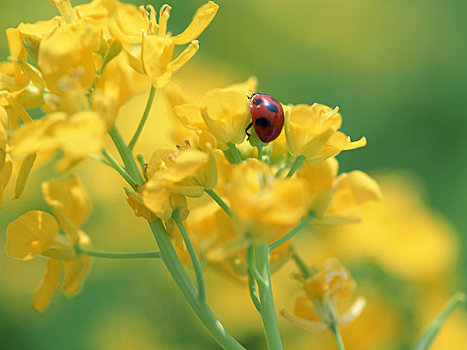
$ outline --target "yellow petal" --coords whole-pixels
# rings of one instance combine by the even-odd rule
[[[151,179],[148,182],[145,186],[142,193],[144,205],[157,215],[159,217],[165,219],[169,219],[172,213],[171,209],[170,194],[167,190],[165,186],[165,181],[159,177],[156,176]]]
[[[42,190],[43,196],[48,205],[53,208],[59,206],[62,210],[64,215],[77,227],[81,227],[84,222],[88,219],[90,213],[91,205],[89,197],[80,180],[77,176],[73,175],[65,179],[59,180],[54,180],[42,183]],[[62,221],[58,215],[58,217],[61,225]]]
[[[351,199],[353,203],[357,204],[361,204],[370,201],[381,200],[383,196],[382,192],[377,182],[368,175],[361,171],[353,171],[345,175],[345,173],[341,175],[339,180],[338,178],[338,186],[336,191],[336,195],[339,196],[339,192],[348,192],[344,195],[351,195]]]
[[[219,6],[210,0],[208,3],[199,8],[195,14],[193,19],[189,26],[183,32],[171,38],[176,45],[182,45],[187,43],[197,38],[201,34],[214,18],[216,14]]]
[[[171,62],[174,46],[173,42],[169,38],[150,35],[145,37],[144,35],[141,50],[141,57],[145,73],[147,74],[154,86],[156,86],[158,78],[162,76],[166,72],[168,64]]]
[[[129,66],[127,57],[124,53],[120,53],[106,65],[101,77],[98,81],[95,87],[95,90],[92,95],[92,102],[93,110],[95,110],[105,117],[106,120],[109,126],[114,122],[120,108],[122,106],[132,97],[135,91],[135,71]]]
[[[306,320],[292,315],[286,311],[282,309],[281,313],[284,317],[296,325],[305,330],[315,332],[324,332],[328,330],[328,326],[325,323],[321,322]]]
[[[31,170],[36,159],[36,154],[34,153],[25,157],[21,165],[21,166],[17,179],[15,188],[15,192],[14,199],[18,199],[21,195],[23,191],[28,177]]]
[[[58,225],[54,218],[51,215],[41,211],[30,211],[10,223],[7,228],[7,244],[5,248],[6,253],[11,257],[22,260],[29,260],[45,251],[53,242],[55,237],[58,232]]]
[[[181,104],[183,105],[178,105],[174,107],[174,112],[182,124],[186,127],[190,129],[197,130],[201,130],[206,129],[206,124],[201,114],[200,107],[196,104]]]
[[[210,91],[204,95],[202,103],[202,116],[209,130],[220,144],[224,145],[230,142],[237,144],[241,143],[246,138],[245,130],[250,122],[249,103],[248,97],[240,90],[215,89]]]
[[[61,287],[64,291],[67,296],[71,296],[79,291],[86,275],[89,269],[91,262],[91,256],[83,255],[79,254],[74,260],[64,261],[65,274],[65,278]],[[79,234],[80,245],[86,248],[91,248],[90,239],[83,231],[80,231]]]
[[[164,72],[157,80],[155,84],[155,88],[163,88],[170,80],[173,74],[176,72],[192,58],[196,53],[199,49],[199,45],[197,40],[191,42],[189,46],[178,56],[172,61],[168,64]]]
[[[36,312],[40,312],[46,308],[52,297],[57,288],[58,284],[60,280],[61,273],[61,269],[60,262],[53,259],[48,259],[46,266],[46,272],[42,280],[36,290],[33,296],[32,303],[32,307]]]
[[[93,154],[100,153],[103,145],[106,134],[106,124],[102,117],[97,113],[92,111],[85,111],[74,114],[64,122],[58,124],[54,130],[54,140],[65,154],[71,158],[79,160]]]
[[[209,158],[207,154],[198,150],[192,149],[189,150],[177,152],[169,166],[165,175],[164,175],[167,180],[174,182],[178,182],[183,180],[189,176],[193,176],[200,168],[207,164]]]
[[[42,40],[39,51],[38,64],[40,69],[49,89],[53,92],[58,94],[62,93],[66,88],[62,86],[61,81],[65,79],[71,80],[73,83],[87,91],[91,87],[94,80],[96,71],[94,61],[92,46],[99,42],[97,28],[90,27],[83,21],[77,21],[72,23],[58,27],[51,35]]]
[[[140,217],[142,217],[149,221],[153,221],[156,217],[144,204],[142,195],[131,190],[127,188],[124,188],[125,192],[127,196],[127,201],[131,208],[133,209],[135,216]]]
[[[64,122],[67,118],[66,113],[52,113],[32,123],[21,126],[12,140],[12,151],[13,155],[20,157],[40,151],[55,151],[59,146],[55,136],[54,129],[60,124]]]
[[[348,311],[343,315],[339,317],[338,324],[340,325],[344,325],[349,323],[355,320],[362,312],[366,305],[366,299],[363,297],[359,297],[352,305]]]

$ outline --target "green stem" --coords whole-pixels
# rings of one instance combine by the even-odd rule
[[[314,213],[312,211],[309,215],[302,219],[298,225],[289,232],[277,240],[273,242],[269,245],[269,249],[272,250],[276,248],[290,239],[309,223],[312,220],[318,216]]]
[[[457,292],[448,302],[445,306],[441,312],[431,324],[414,347],[414,350],[427,350],[433,341],[440,329],[443,324],[447,318],[453,311],[456,307],[465,302],[466,298],[465,294],[461,292]]]
[[[84,248],[80,246],[76,246],[76,251],[80,254],[88,255],[94,257],[100,258],[119,259],[137,259],[156,258],[160,259],[161,257],[160,252],[115,252],[99,251],[91,250]]]
[[[266,241],[262,244],[256,245],[253,247],[255,256],[254,259],[258,270],[262,278],[257,282],[261,305],[261,315],[264,329],[269,350],[283,350],[283,346],[278,324],[277,316],[274,303],[270,273],[269,249]]]
[[[195,272],[197,289],[198,289],[198,298],[203,301],[206,300],[206,296],[204,280],[202,270],[200,265],[196,254],[188,234],[183,223],[178,210],[173,211],[173,218],[178,228],[181,233],[186,246],[190,256]]]
[[[296,157],[287,175],[286,174],[286,178],[288,178],[292,177],[294,173],[302,167],[305,159],[306,158],[302,155],[298,155],[300,156]]]
[[[332,322],[329,326],[330,329],[335,341],[338,350],[345,350],[345,349],[342,337],[338,329],[336,322]]]
[[[300,271],[300,272],[305,279],[311,278],[312,276],[311,270],[310,270],[308,266],[296,251],[294,247],[293,246],[291,247],[292,251],[292,258]]]
[[[141,168],[141,170],[143,174],[144,179],[147,183],[148,180],[146,172],[146,168],[147,164],[145,162],[144,156],[142,154],[138,154],[137,156],[137,160]]]
[[[135,179],[137,183],[141,185],[144,182],[140,173],[134,157],[132,153],[128,148],[125,142],[116,125],[117,124],[113,124],[112,128],[108,132],[114,143],[122,159],[125,166],[125,169],[131,177]]]
[[[261,304],[257,294],[255,279],[250,271],[248,271],[248,281],[249,293],[253,303],[256,309],[260,314],[261,312]]]
[[[103,155],[107,161],[106,164],[107,164],[118,172],[132,187],[134,190],[136,182],[126,171],[112,156],[106,149],[103,149],[102,152]]]
[[[201,302],[197,297],[196,291],[176,253],[172,245],[167,232],[161,220],[157,219],[149,224],[161,253],[163,261],[180,290],[198,317],[214,339],[223,349],[234,350],[247,350],[239,343],[227,332],[219,321],[212,312],[206,302]]]
[[[217,202],[222,209],[231,217],[232,217],[232,213],[230,208],[229,207],[215,191],[213,190],[206,189],[205,191],[213,200]]]
[[[136,143],[140,135],[147,120],[150,111],[152,106],[156,91],[155,87],[151,85],[151,89],[149,95],[144,112],[136,130],[131,140],[128,145],[128,149],[131,151],[133,150]]]

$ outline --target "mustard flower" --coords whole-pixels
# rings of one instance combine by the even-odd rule
[[[215,187],[217,182],[217,166],[214,152],[210,143],[205,145],[205,151],[193,148],[188,143],[183,147],[178,147],[177,153],[170,150],[156,150],[153,154],[146,170],[146,174],[148,179],[142,190],[142,197],[144,204],[148,209],[159,217],[165,220],[169,220],[172,215],[173,209],[186,209],[186,203],[185,196],[192,197],[200,197],[206,189],[211,189]]]
[[[139,14],[135,8],[119,6],[116,21],[111,27],[111,30],[123,44],[123,48],[128,55],[131,64],[133,68],[149,77],[154,87],[161,88],[165,86],[175,72],[191,59],[198,50],[199,45],[196,39],[204,30],[214,18],[219,6],[210,0],[208,3],[199,8],[189,26],[180,34],[172,36],[168,33],[167,23],[170,16],[171,6],[163,5],[160,9],[158,22],[156,18],[156,11],[153,6],[149,5],[145,8],[141,5]],[[183,45],[190,43],[180,55],[172,60],[175,45]]]
[[[12,149],[13,155],[19,157],[33,153],[39,152],[45,154],[53,155],[56,151],[60,150],[64,153],[59,165],[59,169],[66,169],[90,155],[100,153],[106,133],[106,124],[102,117],[97,113],[92,111],[82,111],[69,116],[64,112],[60,112],[52,113],[32,123],[27,124],[18,129],[17,133],[12,140]]]
[[[349,150],[365,146],[367,142],[365,138],[352,142],[348,136],[338,131],[342,123],[342,116],[338,112],[338,108],[332,109],[324,105],[315,103],[311,106],[303,105],[290,106],[285,109],[285,132],[287,139],[288,151],[295,157],[301,156],[305,157],[306,162],[311,163],[319,162],[331,157],[335,156],[344,150]]]
[[[242,143],[245,139],[246,135],[245,130],[251,120],[248,95],[255,91],[257,83],[256,78],[251,78],[243,83],[230,86],[223,89],[215,89],[205,93],[200,104],[194,104],[190,103],[178,105],[174,107],[174,113],[187,128],[194,130],[208,130],[216,139],[219,148],[227,151],[229,143],[236,144]]]
[[[324,161],[313,164],[305,164],[301,170],[297,171],[296,176],[304,181],[306,185],[306,196],[310,210],[319,216],[312,222],[315,224],[323,224],[332,225],[358,221],[358,218],[354,216],[356,207],[367,202],[381,200],[383,196],[380,188],[376,181],[366,174],[360,171],[354,171],[347,173],[343,173],[337,176],[338,170],[338,161],[334,158],[329,158]]]
[[[37,256],[43,256],[49,258],[46,265],[46,274],[34,294],[32,302],[33,309],[38,312],[42,311],[48,304],[57,288],[62,289],[67,296],[71,296],[79,291],[90,264],[90,257],[76,253],[76,247],[81,246],[85,248],[91,248],[90,238],[79,228],[88,218],[90,211],[90,202],[86,192],[78,178],[74,176],[64,180],[53,180],[42,184],[42,191],[44,199],[52,209],[57,220],[51,215],[42,211],[30,211],[10,223],[7,229],[7,244],[5,248],[6,252],[10,257],[22,260],[29,260]],[[64,281],[60,283],[61,274],[64,273]],[[60,227],[65,234],[59,232]]]
[[[282,315],[296,325],[306,330],[320,332],[328,330],[332,324],[343,325],[347,324],[355,320],[360,314],[365,306],[366,302],[363,297],[358,297],[347,312],[343,314],[339,313],[338,305],[341,301],[345,301],[349,299],[355,289],[356,284],[346,269],[335,259],[331,259],[326,261],[323,268],[316,270],[310,278],[303,280],[303,289],[296,298],[294,308],[294,316],[283,309]]]
[[[304,216],[307,210],[307,202],[305,194],[305,184],[300,178],[290,178],[284,179],[275,177],[275,171],[264,163],[255,159],[248,159],[235,167],[227,184],[225,184],[226,197],[231,204],[231,208],[240,230],[246,239],[251,234],[251,239],[258,242],[269,241],[276,239],[287,232],[299,223],[300,219]]]

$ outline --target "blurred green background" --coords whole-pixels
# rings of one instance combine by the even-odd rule
[[[368,137],[368,146],[361,150],[340,155],[341,172],[358,168],[371,173],[383,169],[402,169],[414,174],[421,188],[425,188],[424,199],[436,211],[447,217],[461,236],[460,276],[454,285],[466,288],[466,267],[467,147],[467,88],[466,1],[418,0],[318,0],[260,1],[218,1],[220,9],[216,18],[200,38],[200,50],[192,64],[228,71],[239,82],[254,74],[258,78],[260,91],[269,93],[284,103],[312,103],[316,101],[333,106],[338,105],[344,117],[343,130],[354,138]],[[0,349],[142,349],[155,347],[162,349],[217,349],[191,313],[159,262],[96,262],[81,294],[69,302],[58,292],[47,311],[37,316],[29,307],[30,297],[43,271],[42,263],[23,263],[7,259],[2,248],[0,255]],[[112,200],[95,203],[92,219],[87,225],[93,231],[104,230],[108,221],[121,228],[112,233],[113,241],[97,237],[95,246],[119,249],[130,231],[135,241],[126,248],[145,249],[153,244],[142,222],[135,230],[133,216],[114,217],[109,212]],[[0,15],[1,30],[57,15],[57,9],[47,0],[25,0],[17,2],[2,0]],[[0,212],[1,246],[6,242],[4,232],[8,222],[30,208],[45,208],[38,190],[41,177],[45,178],[50,168],[39,171],[29,185],[22,203],[10,201]],[[168,29],[175,33],[183,30],[203,0],[167,1],[173,8]],[[262,349],[262,335],[256,331],[242,336],[249,349]],[[5,36],[0,36],[0,54],[5,59],[8,54]],[[15,268],[15,278],[4,272]],[[143,1],[132,1],[138,5],[147,3]],[[125,336],[126,332],[140,336]]]

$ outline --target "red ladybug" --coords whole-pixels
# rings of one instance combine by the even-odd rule
[[[261,140],[265,143],[269,143],[278,137],[282,130],[284,122],[284,112],[281,104],[269,95],[261,93],[255,93],[250,100],[250,112],[251,110],[252,121],[245,131],[250,136],[248,132],[249,128],[253,125],[254,129]]]

